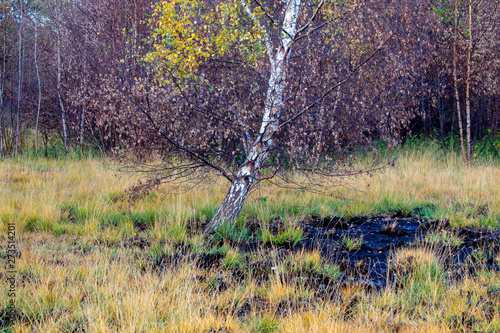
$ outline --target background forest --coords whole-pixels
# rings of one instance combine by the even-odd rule
[[[392,144],[416,134],[436,139],[449,148],[461,149],[465,159],[486,151],[498,155],[498,125],[500,121],[500,45],[498,1],[489,0],[465,2],[416,0],[412,1],[357,2],[356,15],[350,15],[348,24],[338,24],[338,30],[328,44],[314,50],[315,67],[319,74],[314,80],[320,80],[323,73],[334,73],[339,77],[349,72],[369,54],[380,40],[388,39],[379,52],[351,76],[347,83],[337,88],[323,116],[343,125],[333,139],[344,145],[380,139]],[[153,15],[154,1],[138,0],[110,0],[68,1],[60,0],[14,1],[2,0],[0,31],[0,151],[5,157],[20,154],[57,154],[80,147],[110,152],[119,148],[144,148],[144,135],[131,120],[147,105],[173,116],[182,105],[169,99],[168,87],[156,85],[153,65],[144,61],[146,55],[154,49],[148,21]],[[220,95],[237,102],[237,94],[253,94],[253,90],[264,89],[265,82],[252,82],[246,70],[235,71],[242,58],[227,51],[218,58],[218,63],[207,63],[220,73],[233,72],[234,91],[220,90]],[[299,53],[294,61],[308,74],[312,71],[300,60],[309,61],[307,56]],[[191,98],[210,99],[210,94],[204,95],[192,89]],[[222,75],[210,77],[213,85],[224,79]],[[363,137],[352,134],[356,128],[365,133]],[[359,109],[370,110],[360,117]],[[397,20],[389,12],[398,13]]]

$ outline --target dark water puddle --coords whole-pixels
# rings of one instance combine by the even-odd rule
[[[361,216],[350,219],[335,217],[324,217],[314,216],[307,220],[299,223],[304,232],[304,239],[299,245],[288,247],[287,252],[283,251],[284,258],[288,254],[305,250],[320,251],[324,262],[338,265],[343,273],[343,282],[360,283],[370,289],[379,289],[385,286],[391,280],[389,262],[392,253],[399,248],[418,246],[424,246],[430,248],[438,254],[450,277],[462,277],[466,274],[472,274],[479,269],[487,268],[498,270],[498,263],[495,259],[498,255],[500,247],[500,230],[489,230],[470,227],[464,227],[452,230],[448,221],[427,221],[415,216],[406,217],[398,213],[391,215],[381,214],[370,217]],[[459,245],[451,245],[441,241],[424,241],[427,235],[445,233],[460,241]],[[262,251],[263,244],[259,242],[246,242],[238,245],[243,252]],[[269,230],[276,234],[283,230],[285,224],[278,220],[269,222]],[[358,242],[356,248],[347,248],[345,239]]]
[[[424,247],[436,253],[450,280],[459,280],[472,275],[485,268],[499,271],[498,261],[500,250],[500,229],[480,229],[471,227],[451,228],[448,220],[430,221],[413,216],[379,214],[375,216],[362,216],[349,219],[337,217],[325,217],[313,216],[306,220],[299,222],[298,226],[303,230],[303,240],[294,246],[287,244],[280,246],[262,242],[258,236],[262,227],[257,221],[251,221],[246,224],[252,235],[249,241],[226,241],[246,254],[243,267],[233,268],[231,273],[236,280],[243,280],[249,277],[264,281],[276,273],[271,270],[278,264],[285,262],[291,255],[305,251],[319,251],[324,264],[337,265],[342,273],[340,279],[333,281],[321,273],[310,271],[306,277],[309,285],[319,291],[340,284],[356,284],[370,290],[378,290],[394,281],[394,267],[390,262],[392,254],[401,248]],[[200,254],[193,254],[188,247],[172,256],[156,258],[152,267],[160,271],[168,268],[168,266],[184,260],[195,261],[200,268],[208,270],[223,270],[222,263],[225,255],[215,252]],[[288,224],[279,220],[267,222],[266,226],[273,235],[279,235],[285,231]],[[200,233],[202,226],[190,232]],[[275,253],[273,259],[269,256],[271,252]],[[290,273],[292,279],[297,277]]]
[[[321,251],[322,255],[326,260],[339,264],[340,268],[353,280],[362,282],[379,288],[385,285],[388,275],[388,268],[387,263],[390,252],[400,247],[409,246],[423,236],[425,222],[413,217],[407,218],[399,218],[386,215],[380,215],[373,217],[357,217],[349,220],[332,218],[314,219],[305,225],[306,238],[303,243],[304,248],[310,250],[316,249]],[[356,241],[362,244],[359,248],[353,249],[346,248],[345,239]]]
[[[353,280],[369,284],[376,288],[384,287],[388,276],[388,259],[390,252],[400,247],[409,246],[422,237],[425,232],[423,227],[426,223],[415,217],[401,218],[386,215],[379,215],[374,217],[357,217],[349,220],[327,217],[322,219],[316,218],[305,224],[304,229],[306,237],[303,243],[304,248],[310,250],[316,249],[321,251],[322,255],[326,260],[339,264],[340,268]],[[344,239],[356,241],[362,244],[359,248],[351,249],[347,248]]]
[[[392,252],[402,247],[421,246],[426,246],[437,252],[450,276],[454,275],[458,277],[462,274],[473,274],[478,269],[486,268],[498,270],[498,263],[495,259],[498,255],[500,247],[500,230],[489,230],[470,227],[464,227],[452,230],[448,221],[431,221],[423,220],[417,217],[403,217],[399,214],[389,215],[382,214],[372,217],[357,217],[349,220],[340,218],[328,217],[324,218],[314,217],[308,222],[304,222],[305,239],[302,246],[308,250],[316,249],[321,251],[323,257],[327,260],[338,264],[345,273],[346,278],[366,284],[368,287],[378,289],[386,285],[391,279],[388,263]],[[430,233],[437,234],[444,233],[460,241],[459,245],[450,245],[442,241],[433,241],[425,237]],[[362,241],[360,248],[348,250],[345,245],[344,238]]]
[[[424,248],[435,253],[449,282],[458,281],[483,269],[499,271],[498,261],[500,250],[500,229],[480,229],[471,227],[451,228],[448,221],[428,221],[415,216],[405,216],[401,214],[369,216],[363,216],[350,219],[313,216],[297,224],[303,232],[303,241],[295,245],[288,244],[279,246],[261,241],[259,235],[263,227],[258,221],[249,221],[246,226],[252,235],[245,241],[226,240],[212,244],[208,253],[193,253],[191,248],[185,244],[176,249],[174,254],[151,258],[151,267],[159,274],[180,263],[194,262],[201,270],[192,277],[203,291],[210,293],[224,291],[246,281],[253,281],[258,284],[263,284],[278,276],[283,282],[298,283],[308,287],[314,293],[304,298],[286,298],[277,305],[259,296],[249,296],[231,308],[212,308],[219,313],[236,313],[239,317],[272,308],[276,316],[307,308],[318,298],[344,304],[344,314],[348,319],[354,311],[359,297],[344,299],[340,291],[342,286],[360,288],[370,291],[378,291],[388,285],[398,288],[411,269],[392,264],[393,253],[406,248]],[[228,267],[226,254],[221,253],[221,244],[230,244],[232,248],[238,248],[242,259],[239,265]],[[275,236],[285,233],[290,224],[275,219],[264,226]],[[305,265],[308,251],[319,251],[322,259],[320,268]],[[193,228],[190,233],[200,234],[204,225],[200,224],[197,228]],[[345,239],[351,240],[355,247],[348,248]],[[326,269],[338,267],[333,274]],[[498,293],[498,289],[492,289],[492,293]],[[298,268],[301,260],[304,265]]]

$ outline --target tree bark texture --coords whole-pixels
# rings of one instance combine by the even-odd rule
[[[6,56],[3,57],[2,71],[2,75],[0,78],[0,86],[1,84],[0,97],[0,153],[3,153],[5,149],[5,145],[4,141],[6,136],[5,131],[4,119],[3,108],[3,92],[5,84],[6,62]],[[5,0],[2,0],[2,4],[3,26],[3,54],[6,55],[6,21],[5,4]]]
[[[457,45],[458,13],[458,3],[457,5],[458,0],[455,0],[455,25],[453,51],[453,78],[455,98],[456,105],[456,109],[458,120],[459,132],[460,138],[461,152],[463,160],[466,161],[466,156],[464,143],[464,139],[462,119],[461,114],[459,94],[458,89],[457,66]]]
[[[217,230],[223,223],[233,223],[238,217],[247,195],[250,189],[251,185],[248,178],[245,178],[234,181],[231,185],[229,191],[224,200],[213,217],[209,225],[205,229],[206,232]]]
[[[38,99],[37,112],[35,130],[35,147],[36,155],[38,155],[38,135],[39,123],[41,104],[41,83],[38,63],[37,46],[37,37],[38,39],[37,32],[37,21],[36,12],[35,15],[35,34],[34,39],[35,37],[34,44],[34,58],[36,71],[38,86]],[[38,0],[35,5],[36,6],[38,6]]]
[[[221,205],[205,229],[205,232],[214,231],[223,223],[234,223],[238,216],[248,193],[257,178],[258,173],[263,167],[268,156],[269,152],[273,145],[273,138],[278,126],[282,106],[284,83],[286,76],[286,68],[287,58],[293,42],[293,37],[296,32],[297,19],[300,6],[300,0],[288,0],[282,26],[283,30],[280,44],[275,53],[270,43],[266,44],[270,62],[270,73],[263,116],[258,136],[251,146],[245,162],[243,163],[231,185],[229,192]],[[244,4],[247,14],[251,10]]]
[[[470,163],[472,159],[471,142],[471,132],[470,97],[470,91],[471,69],[471,60],[473,44],[472,29],[472,0],[469,0],[469,9],[468,13],[469,33],[468,54],[467,59],[467,68],[466,91],[466,115],[467,137],[467,150],[466,159],[467,163]]]
[[[20,112],[22,92],[22,46],[23,48],[22,39],[22,33],[24,21],[24,17],[23,0],[20,0],[20,16],[19,39],[19,48],[18,55],[19,59],[18,88],[18,95],[17,108],[16,119],[15,142],[15,149],[14,147],[15,156],[17,156],[19,151],[19,146],[20,124]]]
[[[67,148],[67,140],[68,136],[67,133],[66,114],[64,106],[61,95],[61,52],[60,19],[58,7],[58,2],[55,7],[57,19],[57,88],[58,100],[61,110],[61,116],[63,136],[63,143],[66,150]]]

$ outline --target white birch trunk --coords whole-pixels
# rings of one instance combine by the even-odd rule
[[[459,127],[460,142],[461,146],[461,152],[463,160],[466,161],[466,156],[464,142],[463,127],[461,113],[459,96],[458,89],[457,66],[457,50],[456,52],[457,44],[458,14],[458,9],[457,4],[458,0],[455,0],[455,24],[453,52],[453,73],[454,89],[456,105],[457,114],[458,120],[457,120]]]
[[[40,78],[38,62],[37,53],[37,19],[35,16],[35,31],[34,52],[34,56],[38,86],[38,101],[37,112],[35,130],[35,147],[36,155],[38,155],[38,134],[39,122],[41,103],[41,82]],[[38,4],[38,0],[35,5],[36,7]]]
[[[273,137],[278,125],[282,104],[287,58],[293,43],[293,38],[296,32],[296,27],[301,0],[288,0],[286,6],[282,27],[284,31],[281,32],[281,43],[276,52],[272,51],[270,43],[267,43],[267,52],[270,58],[270,74],[263,117],[259,133],[257,138],[251,146],[245,162],[238,172],[236,178],[232,183],[227,195],[210,222],[205,229],[205,232],[215,230],[223,223],[234,223],[240,212],[247,195],[259,172],[268,156],[269,151],[273,144]],[[245,7],[246,11],[249,12],[249,8]]]
[[[17,156],[19,152],[19,146],[20,124],[20,111],[22,92],[22,46],[23,48],[22,39],[22,32],[24,21],[23,0],[20,0],[20,26],[18,36],[19,34],[19,48],[18,52],[19,60],[18,87],[18,95],[16,119],[15,142],[15,149],[14,147],[15,156]]]
[[[63,135],[63,141],[65,149],[67,149],[67,137],[68,137],[67,133],[66,114],[64,106],[61,95],[61,54],[60,31],[60,18],[58,8],[58,3],[55,8],[57,19],[57,87],[58,99],[61,110],[61,115]]]
[[[84,94],[85,98],[84,105],[81,112],[80,123],[79,144],[80,148],[84,147],[83,146],[84,138],[84,134],[85,114],[85,110],[87,106],[88,102],[88,92],[86,74],[87,73],[86,68],[86,62],[84,62],[84,73],[83,77],[84,85]]]
[[[466,113],[467,139],[466,137],[467,143],[467,153],[466,157],[467,163],[470,163],[472,159],[471,144],[471,126],[470,103],[470,91],[471,69],[471,58],[473,45],[472,28],[472,0],[469,0],[469,10],[468,12],[469,16],[468,21],[469,19],[469,41],[468,45],[467,68],[466,91]]]

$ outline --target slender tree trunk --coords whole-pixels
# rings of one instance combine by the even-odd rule
[[[446,148],[446,138],[445,127],[446,113],[443,104],[441,96],[441,92],[442,91],[438,90],[438,108],[440,127],[440,133],[442,140],[443,148]],[[440,78],[438,75],[438,84],[439,90],[441,86],[440,83]]]
[[[2,74],[3,72],[0,68],[0,154],[2,154],[4,149],[3,140],[3,94],[3,76]]]
[[[458,25],[458,7],[457,0],[455,0],[455,19],[453,53],[453,77],[455,97],[457,117],[458,119],[459,132],[461,148],[461,152],[463,160],[465,161],[467,160],[465,151],[463,130],[463,126],[461,116],[460,102],[458,89],[457,68],[457,53],[458,31],[457,33]]]
[[[282,105],[287,60],[296,30],[300,0],[288,0],[286,4],[286,9],[283,24],[283,28],[285,32],[282,36],[281,44],[276,52],[272,50],[270,44],[267,45],[270,64],[270,74],[263,117],[258,136],[250,148],[247,158],[243,165],[239,170],[231,185],[228,194],[208,225],[205,229],[205,232],[217,230],[222,223],[234,223],[238,216],[248,193],[263,166],[273,144],[273,137],[277,129]],[[246,7],[247,12],[250,10]]]
[[[0,93],[0,153],[4,153],[5,149],[5,143],[6,135],[4,118],[3,111],[3,91],[5,84],[6,56],[6,21],[5,4],[5,0],[2,0],[3,27],[3,53],[2,76],[0,79],[1,90]]]
[[[45,157],[48,157],[48,135],[47,130],[44,130],[43,132],[44,136],[44,140],[45,152]]]
[[[451,129],[450,146],[449,148],[453,153],[454,149],[455,134],[456,126],[455,128],[456,120],[456,112],[452,112],[452,118]]]
[[[84,105],[82,108],[80,120],[79,144],[81,150],[83,148],[84,136],[85,112],[88,102],[88,90],[87,86],[86,69],[86,60],[84,63],[83,83],[84,81],[84,94],[85,98]]]
[[[56,4],[55,11],[56,9],[57,23],[57,86],[58,100],[61,110],[61,115],[63,135],[63,141],[65,149],[67,149],[67,137],[68,139],[67,130],[66,117],[66,113],[62,99],[61,94],[61,51],[60,20],[60,16],[58,8],[58,4]]]
[[[35,14],[35,29],[34,54],[35,66],[36,70],[38,85],[38,101],[37,112],[35,128],[35,148],[36,154],[38,157],[38,136],[39,122],[41,103],[41,83],[39,71],[37,52],[37,21],[36,12]],[[36,1],[35,8],[38,6],[38,1]]]
[[[4,127],[5,133],[6,131],[6,136],[9,137],[10,145],[12,147],[14,142],[15,136],[15,113],[11,111],[10,114],[10,133],[7,128]],[[14,81],[16,80],[10,80],[10,91],[14,93]],[[10,97],[10,110],[14,110],[14,99]]]
[[[472,0],[469,0],[468,20],[469,26],[469,37],[467,61],[466,96],[466,114],[467,136],[467,156],[466,154],[467,163],[470,163],[472,161],[471,140],[471,132],[470,97],[470,92],[471,70],[471,58],[473,45],[472,28]]]
[[[16,118],[15,141],[15,156],[18,156],[19,152],[19,146],[20,124],[20,112],[22,92],[22,46],[23,48],[22,39],[22,32],[24,21],[24,17],[23,0],[20,0],[20,24],[19,31],[18,36],[19,34],[19,48],[18,52],[19,60],[18,87],[18,98]]]
[[[4,39],[3,48],[3,60],[4,58],[2,70],[1,68],[0,73],[0,154],[2,154],[4,150],[3,133],[3,93],[4,82],[3,80],[4,76],[3,75],[5,71],[5,57],[6,59],[5,52],[6,48],[5,47],[5,20],[6,22],[5,13],[5,4],[4,0],[2,0],[2,6],[3,28],[4,26],[3,33],[3,41]]]

